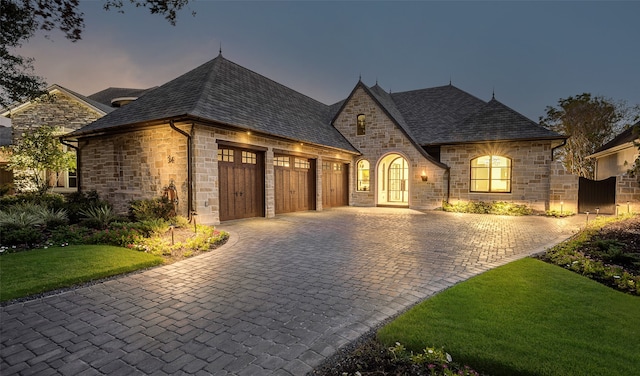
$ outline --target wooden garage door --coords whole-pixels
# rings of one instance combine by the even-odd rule
[[[220,221],[264,216],[264,154],[261,152],[236,148],[220,145],[218,151],[218,165],[220,196]]]
[[[285,155],[274,155],[275,184],[275,214],[282,213],[310,210],[315,210],[315,160],[295,156]]]
[[[348,165],[343,163],[325,161],[323,164],[322,190],[323,202],[323,207],[326,208],[348,205]]]

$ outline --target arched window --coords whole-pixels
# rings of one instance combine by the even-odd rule
[[[486,155],[471,160],[470,189],[471,192],[488,192],[507,193],[511,192],[511,159],[502,156]]]
[[[357,164],[357,191],[370,191],[370,176],[369,172],[370,170],[370,166],[369,161],[365,160],[360,160]]]
[[[363,114],[361,114],[357,116],[357,135],[365,135],[366,129],[366,116]]]

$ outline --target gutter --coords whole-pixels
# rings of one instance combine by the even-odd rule
[[[80,148],[67,142],[64,138],[64,136],[60,136],[59,139],[60,143],[71,148],[75,150],[76,154],[76,167],[77,175],[76,173],[77,183],[77,187],[76,187],[78,192],[81,192],[81,188],[82,176],[80,167],[81,167]]]
[[[555,150],[566,145],[567,141],[567,138],[564,138],[561,144],[557,146],[552,148],[551,150],[551,154],[552,160],[553,161],[555,160],[554,155]]]
[[[187,190],[188,188],[187,197],[187,205],[188,217],[191,222],[192,217],[195,212],[193,209],[193,199],[192,194],[193,190],[192,167],[192,135],[176,127],[174,121],[170,119],[169,123],[170,127],[187,138]],[[193,133],[194,124],[192,122],[191,127],[191,133]]]

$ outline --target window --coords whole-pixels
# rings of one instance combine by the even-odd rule
[[[242,163],[247,164],[256,164],[256,154],[252,152],[244,151],[242,151]]]
[[[365,135],[366,127],[366,118],[364,114],[361,114],[357,116],[357,135]]]
[[[294,161],[294,166],[295,168],[308,169],[310,168],[310,163],[307,159],[295,158]]]
[[[336,171],[342,171],[343,167],[344,166],[340,163],[333,163],[333,170]]]
[[[322,169],[325,170],[331,170],[332,168],[332,164],[329,162],[322,162]]]
[[[289,157],[281,156],[277,156],[279,157],[274,157],[274,166],[289,167],[290,165],[290,159]]]
[[[485,155],[471,160],[470,192],[490,192],[507,193],[511,192],[511,159],[499,156]]]
[[[234,151],[231,149],[218,149],[218,161],[229,162],[234,162]]]
[[[357,191],[370,191],[370,180],[369,176],[370,166],[369,162],[366,160],[360,160],[357,164]]]

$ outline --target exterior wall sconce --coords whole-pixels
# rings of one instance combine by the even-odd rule
[[[425,171],[422,171],[421,176],[421,180],[425,182],[428,181],[428,176],[427,176]]]

